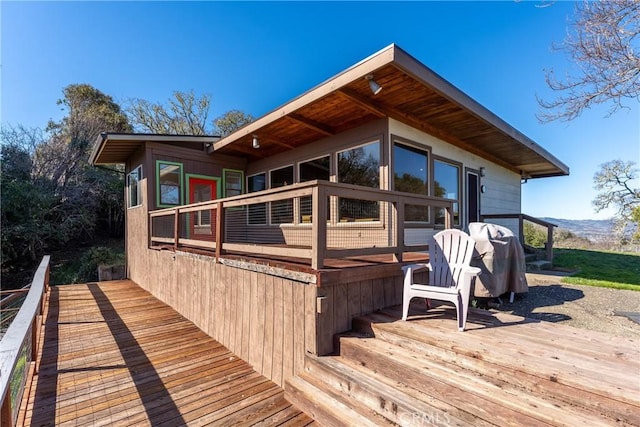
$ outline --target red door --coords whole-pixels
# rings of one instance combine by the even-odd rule
[[[194,212],[190,216],[190,239],[215,241],[215,229],[216,209],[208,209]],[[204,178],[188,177],[189,199],[189,203],[196,203],[214,200],[217,198],[217,180]]]

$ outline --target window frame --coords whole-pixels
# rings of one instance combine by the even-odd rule
[[[416,152],[418,154],[422,153],[426,155],[426,167],[428,168],[426,176],[427,180],[426,185],[426,192],[425,196],[430,196],[433,191],[432,187],[434,180],[434,157],[431,146],[418,143],[418,142],[397,136],[392,135],[390,147],[391,155],[391,168],[390,178],[392,191],[398,191],[396,188],[396,164],[395,147],[398,145],[407,150]],[[431,208],[427,207],[427,221],[405,221],[405,228],[432,226],[434,222],[434,215]],[[411,193],[414,194],[421,194],[419,193]]]
[[[294,163],[290,163],[273,169],[268,169],[268,174],[267,189],[278,188],[288,186],[296,182],[296,168]],[[294,224],[296,215],[294,211],[293,200],[291,200],[291,210],[292,212],[291,221],[287,222],[273,222],[273,215],[272,204],[283,204],[289,200],[284,199],[286,200],[282,200],[268,203],[267,213],[268,215],[268,225],[276,226],[285,225],[289,225]],[[282,170],[291,168],[292,183],[281,185],[277,187],[273,187],[272,176],[273,172]]]
[[[240,193],[237,195],[241,195],[245,193],[245,180],[244,171],[242,170],[223,168],[222,175],[222,185],[224,194],[221,196],[225,198],[228,197],[234,197],[227,194],[228,189],[227,185],[228,181],[227,174],[236,173],[240,175]]]
[[[325,154],[303,160],[297,162],[297,182],[302,183],[314,180],[302,180],[301,167],[304,164],[320,159],[327,158],[329,167],[328,176],[327,181],[331,182],[332,176],[332,171],[334,167],[332,159],[333,159],[332,152],[330,152]],[[311,196],[305,196],[297,199],[298,206],[294,206],[298,213],[294,219],[298,225],[311,226],[312,224],[312,214],[304,214],[302,203],[310,203]],[[327,202],[327,221],[330,221],[331,215],[331,204]]]
[[[142,164],[140,164],[131,170],[126,176],[127,198],[127,209],[135,208],[142,206],[143,202],[142,197],[142,189],[140,184],[142,179]],[[131,185],[131,177],[137,170],[136,190],[135,194],[136,198],[136,204],[131,203],[132,198]]]
[[[156,160],[156,206],[159,208],[168,208],[173,207],[180,206],[184,204],[184,167],[183,163],[165,160]],[[161,164],[171,165],[179,167],[179,171],[178,175],[179,179],[179,183],[177,187],[179,192],[178,200],[177,204],[162,203],[161,184],[160,180],[160,176]]]
[[[385,182],[382,169],[384,156],[383,150],[384,142],[382,138],[376,138],[352,145],[348,146],[343,149],[335,151],[335,178],[336,182],[357,185],[349,182],[344,182],[340,180],[340,154],[349,151],[373,144],[378,144],[378,163],[377,174],[378,183],[377,187],[369,186],[373,188],[381,189],[384,181]],[[377,219],[373,218],[369,221],[356,219],[352,221],[342,221],[340,209],[340,200],[339,196],[335,202],[333,200],[329,203],[337,210],[331,216],[331,223],[339,226],[354,225],[362,226],[365,225],[381,225],[385,222],[384,203],[376,202],[371,203],[377,203],[379,212]]]
[[[246,205],[246,224],[249,226],[267,226],[268,222],[269,214],[266,203],[255,203],[257,204]],[[266,170],[248,175],[246,175],[246,195],[254,192],[263,191],[263,190],[250,191],[249,180],[253,177],[264,175],[264,190],[268,189],[269,187],[268,179],[269,175]],[[252,206],[256,207],[263,206],[265,212],[264,216],[265,220],[259,223],[250,222],[251,208]]]
[[[456,200],[458,205],[457,214],[458,212],[457,223],[456,222],[455,210],[454,213],[454,220],[452,226],[455,227],[461,227],[463,222],[463,207],[462,184],[464,168],[463,163],[444,157],[436,155],[432,155],[432,169],[433,167],[432,176],[433,178],[431,186],[432,193],[435,197],[436,167],[436,162],[447,164],[456,167],[458,171],[457,176],[458,181],[457,198],[451,200]],[[433,211],[433,222],[434,226],[442,226],[444,224],[437,221],[438,215]]]

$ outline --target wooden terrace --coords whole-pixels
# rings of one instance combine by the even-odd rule
[[[340,335],[337,354],[325,356],[306,354],[303,369],[284,380],[283,389],[255,371],[250,364],[198,329],[195,325],[129,280],[51,287],[46,308],[36,373],[26,389],[17,425],[382,425],[605,425],[640,425],[640,348],[634,340],[613,337],[589,331],[472,309],[465,333],[456,332],[454,311],[443,305],[426,312],[422,303],[413,305],[408,323],[399,321],[400,313],[397,306],[353,318],[353,331]]]
[[[41,333],[43,338],[35,374],[23,400],[18,425],[158,425],[271,425],[304,426],[315,422],[286,400],[282,389],[257,372],[248,364],[176,312],[129,280],[52,287],[45,315],[46,322]]]

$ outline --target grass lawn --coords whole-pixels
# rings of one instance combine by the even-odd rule
[[[554,249],[554,266],[574,270],[579,270],[575,275],[564,278],[561,282],[572,284],[595,286],[640,291],[640,254],[600,251],[595,251],[579,249]]]

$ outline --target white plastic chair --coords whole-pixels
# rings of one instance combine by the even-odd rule
[[[475,244],[474,240],[464,232],[456,229],[448,229],[435,234],[429,241],[429,263],[407,265],[402,268],[404,275],[403,310],[402,320],[406,321],[411,299],[416,297],[453,302],[456,308],[459,331],[463,331],[466,323],[472,281],[481,273],[480,269],[469,265],[472,257]],[[429,284],[414,283],[413,273],[424,268],[429,269]]]

